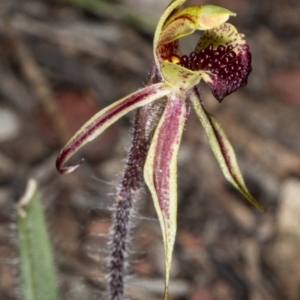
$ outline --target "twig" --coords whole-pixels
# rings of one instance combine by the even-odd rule
[[[127,273],[126,267],[127,263],[128,247],[129,236],[133,221],[132,216],[136,210],[135,206],[138,191],[144,186],[143,171],[147,153],[155,127],[156,122],[150,122],[158,119],[162,114],[164,106],[164,100],[162,99],[137,110],[135,118],[133,138],[131,147],[117,196],[116,209],[113,219],[112,229],[110,235],[110,241],[111,249],[109,267],[109,300],[119,300],[124,298],[125,292],[125,280]],[[156,74],[157,70],[154,64],[152,71],[149,77],[148,83],[157,81]]]

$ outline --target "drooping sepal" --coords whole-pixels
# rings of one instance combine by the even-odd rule
[[[237,29],[232,25],[228,23],[225,23],[220,26],[204,32],[199,41],[195,50],[195,54],[189,57],[183,65],[194,70],[201,70],[200,73],[203,79],[209,86],[216,99],[220,102],[222,101],[224,97],[237,90],[238,88],[246,85],[248,76],[252,70],[251,65],[251,54],[249,50],[249,46],[244,38],[243,34],[238,33]]]
[[[79,167],[82,162],[74,166],[64,167],[64,163],[83,146],[94,139],[99,135],[107,128],[125,114],[132,110],[152,102],[169,94],[171,90],[163,83],[157,83],[139,90],[118,101],[103,109],[95,115],[79,129],[62,150],[56,160],[56,166],[58,171],[63,174],[69,173]]]
[[[149,149],[144,169],[144,179],[151,193],[162,231],[165,251],[165,299],[167,299],[167,295],[172,255],[177,226],[177,161],[178,151],[186,118],[186,105],[184,99],[181,99],[176,96],[172,96],[168,101],[166,108],[155,131],[151,145]]]
[[[251,195],[246,186],[239,168],[234,151],[224,131],[215,117],[210,114],[206,111],[201,103],[200,98],[196,90],[195,90],[190,98],[197,115],[199,118],[202,125],[205,130],[208,139],[212,150],[215,156],[226,179],[253,205],[260,211],[264,211],[263,206]]]

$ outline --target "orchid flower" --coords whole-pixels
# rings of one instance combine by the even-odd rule
[[[173,0],[166,9],[159,21],[155,32],[153,49],[154,55],[154,66],[149,85],[112,104],[99,112],[93,117],[76,133],[62,150],[57,159],[56,165],[59,173],[69,173],[77,168],[81,163],[74,166],[65,167],[64,163],[83,146],[94,139],[108,127],[128,112],[138,108],[132,148],[125,171],[118,201],[122,200],[130,193],[138,188],[144,181],[149,188],[161,227],[165,251],[165,297],[167,298],[171,260],[177,225],[177,159],[179,147],[183,131],[189,112],[189,107],[193,107],[205,131],[212,150],[226,179],[234,185],[249,202],[263,212],[263,208],[250,194],[245,184],[238,166],[234,151],[222,128],[216,118],[207,112],[201,99],[197,86],[201,80],[207,83],[216,99],[220,102],[228,95],[247,83],[248,76],[251,71],[251,56],[247,42],[234,26],[226,22],[234,13],[226,9],[212,5],[198,5],[181,8],[185,0]],[[192,33],[197,30],[203,31],[194,51],[189,55],[183,55],[179,46],[179,39]]]

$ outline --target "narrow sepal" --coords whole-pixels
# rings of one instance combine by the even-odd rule
[[[165,300],[167,296],[172,255],[177,226],[177,161],[178,151],[186,118],[186,102],[173,95],[169,100],[155,132],[146,160],[144,170],[144,179],[151,193],[162,231],[165,251]]]
[[[211,148],[218,162],[225,177],[246,199],[260,211],[264,211],[263,207],[249,192],[245,184],[236,159],[235,153],[224,131],[215,117],[210,114],[206,111],[201,103],[198,95],[196,91],[190,97],[193,106],[207,135]]]
[[[121,117],[130,111],[144,105],[163,97],[170,93],[170,89],[163,83],[158,83],[141,89],[114,103],[99,112],[95,115],[79,129],[62,150],[56,160],[56,166],[58,171],[63,174],[69,173],[76,169],[82,162],[76,165],[67,167],[63,166],[66,161],[83,146],[94,139],[99,135],[107,128]]]

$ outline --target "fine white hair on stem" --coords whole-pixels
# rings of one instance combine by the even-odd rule
[[[115,183],[110,181],[108,181],[101,179],[94,175],[90,177],[92,178],[92,179],[98,182],[102,183],[106,185],[113,186],[115,186]]]

